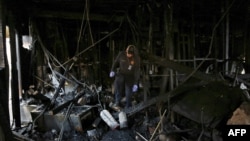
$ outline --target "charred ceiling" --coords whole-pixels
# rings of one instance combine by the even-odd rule
[[[112,24],[119,24],[122,20],[126,20],[129,17],[136,24],[139,29],[139,33],[149,29],[150,23],[153,30],[158,30],[162,31],[164,23],[163,18],[166,13],[171,14],[168,20],[176,30],[177,26],[179,30],[184,30],[181,32],[188,32],[185,30],[193,30],[197,34],[206,34],[211,37],[212,29],[225,12],[229,15],[230,26],[233,27],[232,30],[237,30],[238,34],[244,30],[235,28],[243,28],[237,25],[247,25],[248,13],[248,8],[249,2],[245,0],[243,1],[222,1],[194,0],[190,1],[180,0],[171,1],[155,0],[141,0],[133,1],[129,0],[119,1],[110,0],[106,1],[102,0],[90,0],[92,1],[75,0],[71,1],[67,0],[26,0],[21,2],[13,0],[11,1],[6,1],[7,5],[16,16],[17,20],[28,26],[27,22],[31,19],[55,19],[67,22],[70,21],[80,22],[82,18],[88,18],[91,22],[103,24],[101,28],[108,28]],[[84,16],[84,12],[87,8],[88,13],[88,17]],[[166,12],[170,7],[172,9]],[[75,24],[71,27],[74,28]],[[159,36],[156,33],[155,36]]]

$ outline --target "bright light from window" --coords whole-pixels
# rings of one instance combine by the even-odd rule
[[[23,45],[22,46],[26,49],[31,50],[32,38],[32,37],[27,35],[23,35],[22,38]]]

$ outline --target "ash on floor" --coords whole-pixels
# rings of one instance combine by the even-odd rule
[[[111,130],[105,134],[101,140],[102,141],[136,141],[135,136],[135,134],[130,130]]]

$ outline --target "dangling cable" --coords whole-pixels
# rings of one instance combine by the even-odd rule
[[[209,48],[209,49],[208,53],[198,66],[188,75],[182,83],[186,82],[202,65],[210,55],[211,53],[213,42],[217,27],[218,27],[224,18],[226,16],[233,5],[235,1],[236,0],[234,0],[223,14],[219,20],[216,24],[213,29],[210,43]]]
[[[84,18],[86,10],[86,8],[85,8],[82,16],[82,20],[81,24],[80,31],[77,43],[77,45],[76,54],[79,50],[79,46],[81,37],[83,30]]]
[[[121,21],[120,25],[118,26],[120,27],[118,27],[107,35],[102,38],[96,42],[85,49],[77,54],[75,56],[63,63],[63,65],[66,64],[76,57],[80,56],[81,54],[87,51],[93,47],[97,44],[104,40],[119,30],[121,26],[123,21]]]

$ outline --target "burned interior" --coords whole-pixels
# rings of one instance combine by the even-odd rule
[[[193,140],[202,141],[220,141],[224,140],[223,130],[225,126],[235,124],[250,125],[249,91],[250,51],[249,42],[250,1],[244,0],[127,0],[2,0],[0,4],[0,67],[1,71],[0,100],[0,140],[7,141],[11,140],[26,141],[113,141],[189,141]],[[133,105],[129,108],[117,108],[111,106],[114,100],[114,78],[109,77],[110,69],[116,55],[131,44],[138,48],[141,59],[139,90],[133,94]],[[238,118],[236,112],[244,113],[244,117]]]

